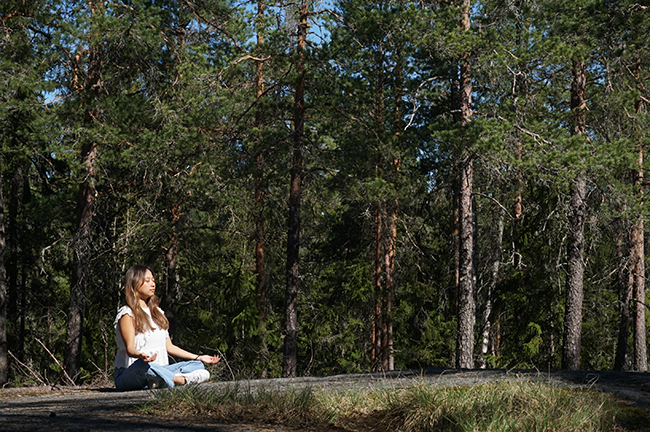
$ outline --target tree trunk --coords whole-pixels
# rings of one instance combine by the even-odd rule
[[[644,253],[644,218],[642,212],[639,212],[634,221],[632,226],[630,235],[631,245],[631,257],[630,262],[631,270],[632,292],[634,302],[634,370],[643,372],[647,371],[646,323],[645,322],[645,286],[644,282],[645,278]],[[635,171],[634,182],[641,204],[643,201],[643,192],[642,187],[643,181],[643,150],[639,146],[638,153],[637,170]]]
[[[83,328],[88,287],[88,266],[90,261],[92,242],[91,224],[94,210],[95,192],[92,182],[95,175],[95,162],[97,147],[92,143],[82,149],[82,155],[86,165],[85,174],[86,180],[80,185],[77,204],[77,229],[73,265],[74,270],[71,279],[70,298],[66,342],[64,356],[64,366],[67,376],[76,381],[79,377],[81,359]]]
[[[18,176],[20,172],[14,172],[9,183],[9,195],[11,198],[7,204],[6,209],[6,217],[4,221],[5,239],[4,263],[6,272],[6,281],[8,293],[7,302],[7,314],[6,319],[11,323],[21,323],[25,311],[19,304],[19,295],[24,293],[19,290],[19,267],[25,265],[25,263],[21,263],[19,257],[19,244],[22,239],[18,237],[21,231],[18,225],[20,186]],[[8,343],[12,347],[13,353],[17,355],[19,359],[23,357],[24,349],[24,341],[21,337],[20,327],[8,335]]]
[[[4,209],[5,205],[3,195],[3,181],[1,173],[0,175],[0,385],[6,384],[8,380],[8,350],[7,327],[7,295],[8,289],[6,273],[5,260],[6,245]]]
[[[80,372],[84,316],[88,290],[89,268],[92,244],[92,234],[91,225],[93,216],[96,193],[94,186],[96,160],[97,154],[97,144],[92,136],[89,142],[82,145],[80,156],[84,166],[83,180],[79,187],[76,209],[77,219],[74,249],[73,269],[71,281],[67,331],[64,355],[64,368],[67,375],[73,380],[77,380]],[[82,96],[92,100],[98,99],[103,92],[102,77],[102,55],[100,46],[93,46],[88,51],[89,60],[87,74],[83,85],[80,89]],[[94,122],[98,120],[99,114],[98,109],[88,109],[85,113],[84,123],[90,128]],[[92,0],[89,4],[91,14],[96,13],[96,5]],[[79,87],[79,77],[75,74],[73,82]]]
[[[645,294],[644,215],[643,209],[644,203],[644,173],[643,169],[644,153],[642,139],[638,137],[637,156],[637,166],[634,172],[633,182],[635,191],[638,197],[637,202],[639,210],[633,223],[630,235],[631,259],[630,258],[632,293],[634,304],[634,370],[643,372],[647,371],[647,355],[645,309]],[[637,89],[641,92],[645,91],[642,75],[641,59],[637,59],[635,71],[635,76],[637,80]],[[635,102],[635,112],[639,117],[645,109],[646,99],[639,97]],[[640,135],[644,135],[643,131],[639,131]]]
[[[458,293],[458,327],[457,350],[457,368],[473,369],[474,365],[473,355],[474,351],[474,333],[476,308],[475,303],[474,247],[474,223],[472,201],[473,164],[471,160],[466,160],[460,171],[461,175],[460,206],[460,275]]]
[[[586,214],[586,181],[584,172],[580,171],[576,176],[572,186],[570,204],[571,211],[567,244],[567,264],[566,295],[562,369],[579,369],[580,365],[581,326],[582,318],[584,263],[584,230]],[[573,79],[571,91],[571,107],[574,123],[571,135],[585,135],[585,121],[584,106],[586,102],[586,68],[584,62],[575,61],[573,65]]]
[[[392,318],[394,279],[394,272],[396,252],[397,222],[397,199],[390,205],[384,200],[380,200],[377,206],[377,212],[375,220],[375,250],[373,280],[374,303],[371,363],[374,371],[388,371],[394,369],[393,341],[393,322]]]
[[[172,232],[169,241],[169,245],[165,254],[166,273],[165,282],[165,291],[161,301],[161,305],[169,322],[169,333],[175,344],[182,343],[178,330],[178,323],[174,311],[176,302],[180,299],[179,286],[179,280],[177,271],[178,265],[178,256],[179,242],[177,226],[180,219],[180,205],[177,203],[173,203],[170,208]]]
[[[265,338],[266,298],[266,274],[265,251],[265,220],[264,216],[266,188],[264,182],[264,150],[260,135],[260,146],[256,156],[255,181],[255,200],[257,207],[257,218],[255,222],[255,238],[256,244],[255,248],[257,304],[259,311],[259,324],[262,349],[264,350],[266,345]],[[257,23],[257,37],[258,59],[256,63],[256,99],[258,104],[263,95],[265,87],[264,80],[264,60],[262,60],[262,48],[265,43],[264,30],[265,0],[258,0]],[[264,123],[262,110],[258,108],[256,112],[255,123],[257,130],[261,131],[264,127]]]
[[[393,335],[393,322],[392,318],[393,296],[395,282],[394,276],[396,252],[397,232],[397,209],[398,203],[396,198],[392,204],[390,211],[386,249],[384,254],[385,276],[385,293],[386,301],[384,323],[385,334],[384,341],[384,370],[390,371],[394,370]]]
[[[520,232],[523,216],[523,200],[521,190],[523,183],[523,176],[520,170],[517,175],[517,190],[515,199],[514,220],[514,237],[515,239],[514,244],[515,248],[514,253],[514,265],[515,269],[520,270],[521,268],[521,252],[519,236],[519,230]],[[518,141],[517,144],[515,157],[517,161],[522,161],[523,145],[521,141]]]
[[[298,325],[297,308],[299,251],[300,247],[301,210],[301,196],[303,167],[304,124],[305,120],[305,81],[306,77],[305,62],[305,54],[308,25],[307,21],[308,11],[308,0],[301,0],[299,14],[297,55],[296,60],[296,69],[298,76],[295,88],[294,104],[294,118],[293,155],[289,201],[288,235],[287,248],[287,275],[285,305],[285,322],[283,372],[283,377],[295,377],[297,373],[297,329]]]
[[[581,324],[582,316],[584,263],[583,265],[585,209],[584,199],[586,192],[586,182],[584,176],[578,176],[575,180],[572,188],[571,201],[572,214],[570,224],[567,243],[567,272],[563,354],[562,369],[579,369],[580,365]]]
[[[492,261],[492,265],[490,279],[486,285],[486,289],[482,296],[483,302],[483,312],[481,316],[481,354],[479,368],[483,369],[487,368],[487,357],[490,352],[491,340],[492,328],[491,328],[492,300],[492,295],[498,281],[501,258],[501,252],[503,239],[504,225],[504,214],[503,210],[499,210],[497,226],[497,230],[494,248],[494,255]]]
[[[382,314],[382,304],[381,300],[382,282],[382,262],[381,258],[382,254],[382,247],[381,247],[383,227],[383,208],[380,201],[376,207],[375,224],[375,231],[374,235],[375,245],[374,261],[373,280],[374,304],[373,313],[372,338],[371,366],[373,371],[377,371],[381,370],[381,360],[382,346],[381,342],[383,338],[382,331],[383,327],[381,318]]]
[[[625,274],[631,280],[633,273],[632,269],[627,269],[627,272],[620,270],[619,275],[616,279],[616,283],[618,287],[619,309],[619,328],[615,359],[614,366],[614,370],[619,371],[625,370],[627,362],[627,353],[630,325],[630,310],[632,302],[633,282],[626,280]],[[626,230],[622,218],[618,222],[619,227],[616,238],[618,262],[623,264],[625,255],[624,250],[624,239]]]
[[[474,331],[476,316],[475,294],[474,243],[475,236],[474,232],[473,185],[473,161],[470,156],[462,157],[458,160],[459,192],[459,269],[458,294],[458,323],[456,367],[470,369],[474,367]],[[463,129],[470,123],[472,114],[472,87],[471,68],[469,54],[460,59],[459,96],[460,125]],[[461,27],[467,33],[470,29],[470,16],[471,0],[463,0]]]

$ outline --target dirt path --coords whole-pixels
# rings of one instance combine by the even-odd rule
[[[154,396],[155,391],[117,392],[111,389],[61,387],[63,388],[13,389],[0,391],[0,431],[137,431],[142,432],[165,431],[199,432],[206,431],[227,432],[262,431],[275,432],[295,430],[287,428],[272,426],[237,424],[228,425],[212,423],[208,420],[196,419],[192,422],[168,419],[140,414],[135,407]],[[465,371],[437,369],[429,369],[420,371],[398,371],[389,373],[357,374],[322,377],[310,377],[290,379],[273,379],[201,384],[217,388],[236,385],[253,390],[259,386],[278,389],[311,387],[317,389],[373,389],[406,387],[423,381],[434,386],[474,385],[499,380],[537,380],[571,386],[588,387],[611,393],[643,409],[650,410],[650,373],[569,371],[513,371],[497,370]]]

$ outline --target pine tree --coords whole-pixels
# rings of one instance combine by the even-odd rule
[[[50,66],[44,46],[49,44],[48,34],[42,30],[48,26],[49,14],[42,10],[42,2],[20,2],[6,1],[0,7],[0,30],[4,35],[0,44],[0,92],[4,95],[0,101],[0,158],[1,162],[0,179],[0,384],[7,384],[9,377],[9,363],[8,354],[12,348],[22,358],[24,345],[25,302],[18,302],[19,266],[23,266],[22,283],[26,287],[26,274],[24,270],[28,263],[20,261],[31,253],[28,234],[19,228],[19,209],[29,198],[29,173],[43,143],[41,134],[38,129],[45,114],[42,103],[47,87],[44,78]],[[20,295],[25,298],[24,288]]]

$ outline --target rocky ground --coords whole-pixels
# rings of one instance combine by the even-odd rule
[[[111,388],[73,387],[41,387],[26,389],[6,389],[0,391],[0,431],[135,431],[142,432],[165,431],[199,432],[204,431],[226,432],[263,431],[284,432],[295,429],[272,426],[237,424],[216,424],[206,419],[176,420],[142,414],[135,407],[155,396],[155,391],[118,392]],[[423,381],[435,386],[473,385],[498,380],[539,380],[569,386],[587,387],[610,393],[643,409],[650,410],[650,373],[595,371],[535,371],[477,370],[467,371],[436,369],[427,369],[416,371],[397,371],[389,373],[360,374],[286,379],[251,380],[235,382],[222,382],[201,384],[205,386],[219,387],[235,385],[253,390],[259,386],[277,389],[312,387],[330,389],[373,389],[406,387]]]

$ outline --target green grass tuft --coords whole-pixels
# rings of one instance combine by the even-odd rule
[[[610,395],[586,389],[573,389],[532,381],[506,381],[468,387],[450,387],[438,388],[422,383],[401,389],[361,389],[332,391],[311,388],[282,390],[267,388],[245,389],[235,386],[216,388],[205,386],[190,386],[159,393],[155,399],[143,407],[147,413],[180,417],[202,415],[218,421],[280,424],[291,427],[334,428],[353,431],[367,430],[464,432],[475,431],[495,432],[516,431],[595,432],[627,429],[617,428],[617,416],[620,411],[618,402]],[[628,425],[642,417],[638,412],[625,411]]]

